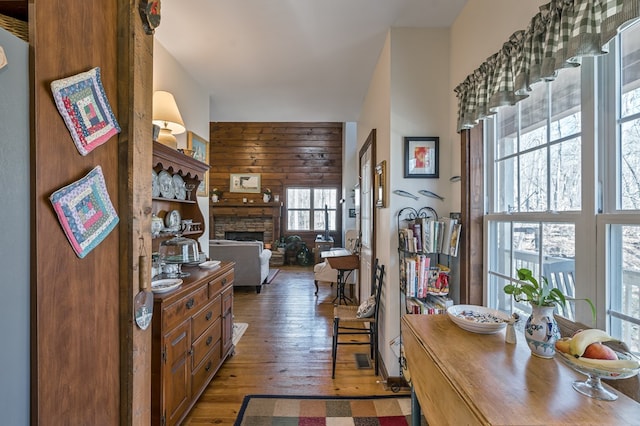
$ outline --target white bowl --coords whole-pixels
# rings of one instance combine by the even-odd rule
[[[468,331],[481,334],[492,334],[504,329],[507,324],[510,320],[510,315],[501,311],[481,306],[471,305],[455,305],[447,308],[447,314],[452,321],[461,328]]]
[[[209,260],[211,261],[206,261],[202,263],[199,264],[199,267],[203,269],[212,269],[219,266],[221,262],[222,261],[216,260]]]

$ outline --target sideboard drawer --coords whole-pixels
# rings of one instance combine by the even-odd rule
[[[198,394],[209,381],[212,376],[216,372],[221,361],[221,345],[219,340],[214,346],[213,350],[207,354],[205,358],[197,368],[192,372],[192,394]]]
[[[209,282],[209,297],[211,298],[221,291],[224,287],[233,283],[234,277],[234,270],[232,269],[227,273]]]
[[[221,316],[221,297],[218,296],[193,317],[192,324],[192,338],[195,340],[212,324]]]
[[[202,287],[190,294],[165,308],[163,311],[163,328],[169,329],[200,310],[208,301],[208,293],[207,286],[203,285]]]
[[[220,342],[221,336],[221,328],[220,323],[221,319],[218,317],[211,327],[207,328],[204,332],[193,344],[193,355],[192,368],[196,368],[207,355],[210,350]]]

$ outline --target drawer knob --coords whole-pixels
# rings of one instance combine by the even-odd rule
[[[205,371],[209,372],[212,366],[212,362],[210,361],[209,361],[206,366],[205,369]]]
[[[192,309],[195,303],[194,299],[192,298],[190,298],[186,303],[186,305],[185,305],[187,309]]]
[[[213,313],[214,312],[210,311],[205,315],[205,317],[207,321],[211,320]]]
[[[227,283],[227,279],[226,277],[221,280],[222,285],[225,285]]]
[[[212,336],[209,336],[206,341],[206,345],[209,346],[210,346],[210,343],[211,345],[213,339]]]

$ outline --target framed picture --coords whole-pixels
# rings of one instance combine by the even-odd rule
[[[191,131],[188,131],[187,136],[187,149],[192,151],[192,157],[197,160],[209,164],[209,142]],[[209,197],[208,191],[209,185],[209,171],[207,170],[204,175],[202,181],[197,189],[197,196]]]
[[[404,178],[439,178],[439,161],[438,159],[439,137],[404,137],[405,163],[405,167]]]
[[[383,161],[375,166],[375,180],[374,184],[375,188],[375,204],[377,208],[382,208],[386,207],[387,194],[386,187],[386,160]]]
[[[247,193],[261,193],[261,181],[260,174],[256,173],[242,173],[240,174],[230,174],[230,192]]]

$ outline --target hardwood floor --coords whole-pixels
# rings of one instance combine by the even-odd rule
[[[310,267],[284,266],[271,284],[264,285],[260,294],[256,294],[254,288],[236,288],[234,292],[234,321],[250,324],[236,347],[235,354],[226,361],[185,420],[184,425],[232,425],[238,413],[244,396],[249,394],[314,395],[389,395],[393,393],[379,382],[382,378],[374,376],[374,368],[358,369],[355,362],[355,353],[368,353],[368,345],[339,346],[335,380],[331,378],[331,351],[333,304],[336,288],[321,282],[318,296],[314,295],[313,273]]]

